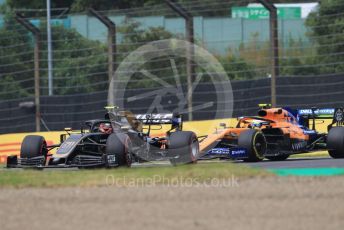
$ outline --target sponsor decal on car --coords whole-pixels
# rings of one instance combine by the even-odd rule
[[[167,124],[171,123],[173,118],[173,114],[172,113],[168,113],[166,114],[140,114],[136,115],[136,118],[144,123],[161,124]]]
[[[107,162],[108,166],[114,166],[118,165],[116,161],[116,156],[114,155],[107,155]]]
[[[317,115],[333,115],[335,111],[335,109],[333,108],[326,108],[324,109],[318,109],[314,110],[314,114]],[[301,115],[312,115],[313,113],[312,114],[312,109],[300,109],[299,111],[298,109],[298,114]]]
[[[228,148],[214,148],[210,150],[209,149],[208,154],[217,155],[229,155],[230,151]]]
[[[246,154],[246,151],[242,149],[238,149],[240,150],[235,150],[231,151],[231,155],[239,155]]]
[[[56,153],[59,154],[64,154],[66,153],[76,146],[79,142],[82,136],[81,134],[73,134],[64,142],[63,142],[59,148]]]
[[[232,148],[230,152],[230,157],[234,159],[243,159],[248,157],[248,154],[246,149],[244,148]]]
[[[236,159],[240,159],[245,158],[247,157],[247,153],[246,149],[242,148],[238,148],[236,147],[234,148],[214,148],[208,151],[208,154],[211,155],[226,155],[231,158]]]
[[[315,134],[318,133],[314,130],[303,130],[303,133],[309,135]]]

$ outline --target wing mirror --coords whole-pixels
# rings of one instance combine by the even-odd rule
[[[227,129],[226,123],[220,123],[219,126],[225,129],[226,127]]]
[[[71,131],[72,133],[72,128],[64,128],[64,130],[69,136]]]

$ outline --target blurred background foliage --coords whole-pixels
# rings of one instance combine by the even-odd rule
[[[344,56],[339,54],[344,53],[344,14],[344,5],[341,0],[334,0],[330,1],[322,1],[317,11],[310,14],[305,23],[309,28],[308,34],[315,48],[306,47],[301,40],[289,39],[288,49],[280,45],[280,76],[292,76],[344,72],[344,67],[343,63]],[[97,91],[106,90],[108,77],[107,72],[107,44],[85,38],[73,29],[66,29],[61,26],[53,26],[54,74],[59,77],[55,83],[55,93],[59,95],[77,93],[87,93]],[[45,9],[45,1],[39,0],[7,0],[1,9],[4,15],[4,23],[0,30],[0,74],[1,78],[0,89],[0,99],[18,98],[33,95],[33,38],[24,28],[14,21],[13,9],[41,9]],[[270,47],[269,42],[258,42],[257,34],[253,34],[249,43],[241,44],[237,50],[227,50],[226,55],[216,55],[231,79],[238,80],[269,77],[270,53]],[[127,20],[116,29],[123,34],[122,41],[118,46],[117,65],[129,53],[145,43],[152,41],[171,38],[183,38],[182,34],[173,34],[161,27],[153,27],[142,29],[139,22],[132,20]],[[83,12],[90,7],[100,10],[123,9],[139,7],[148,7],[153,8],[157,4],[161,4],[161,0],[123,0],[119,1],[101,0],[52,0],[52,8],[68,8],[71,13]],[[191,7],[202,16],[219,16],[228,15],[228,3],[218,0],[199,0],[197,4]],[[173,70],[161,67],[170,65],[170,60],[166,59],[163,63],[149,63],[144,67],[157,76],[169,76],[173,75]],[[42,85],[47,85],[47,63],[46,38],[42,38],[41,49],[41,65]],[[156,87],[156,83],[152,82],[139,72],[135,77],[138,81],[131,82],[129,88]],[[180,58],[175,60],[181,76],[185,76],[184,59]],[[42,16],[42,12],[30,11],[23,11],[27,16],[34,17],[36,13]],[[178,2],[191,8],[190,1],[182,0]],[[234,0],[231,4],[236,6],[248,3],[244,1],[237,3]],[[47,31],[43,22],[40,26],[41,31]],[[220,8],[221,4],[226,4],[226,12]],[[196,38],[196,43],[202,47],[203,43]],[[46,94],[48,89],[43,88],[41,93]],[[216,9],[209,9],[209,5],[215,5]],[[273,1],[286,3],[294,1]],[[206,10],[201,8],[209,4]],[[335,17],[327,15],[339,14]],[[84,87],[76,87],[80,85]]]

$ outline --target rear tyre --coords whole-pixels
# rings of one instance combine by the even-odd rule
[[[108,138],[106,144],[106,154],[111,155],[115,155],[115,160],[117,165],[120,166],[124,166],[131,167],[132,161],[131,147],[131,143],[130,139],[128,135],[123,133],[112,133]]]
[[[199,156],[199,143],[197,137],[195,133],[190,131],[178,131],[170,134],[169,139],[168,152],[170,154],[168,155],[174,157],[170,160],[173,165],[181,164],[196,163]]]
[[[272,161],[281,161],[285,160],[290,156],[288,155],[279,155],[277,156],[268,156],[264,157]]]
[[[239,136],[238,141],[238,146],[241,147],[246,148],[248,152],[248,158],[244,159],[244,161],[249,162],[257,162],[263,160],[267,149],[267,145],[265,137],[262,133],[258,131],[253,129],[243,131]]]
[[[25,137],[21,145],[20,156],[22,158],[31,158],[41,156],[45,156],[46,158],[47,153],[48,153],[46,141],[45,141],[44,137],[35,135],[29,135]]]
[[[330,129],[330,130],[327,137],[327,146],[329,154],[332,158],[344,158],[344,127],[334,127]]]

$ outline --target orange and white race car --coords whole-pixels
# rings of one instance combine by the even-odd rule
[[[344,120],[344,110],[341,108],[317,109],[317,108],[293,110],[289,108],[270,108],[270,105],[263,104],[258,112],[257,116],[248,116],[239,118],[236,127],[228,127],[224,124],[219,124],[223,128],[218,128],[215,132],[205,137],[200,142],[201,159],[220,158],[227,158],[254,162],[263,160],[265,158],[272,160],[286,160],[290,155],[323,149],[328,150],[330,156],[334,158],[344,158],[344,127],[342,127]],[[318,133],[315,128],[315,119],[333,119],[331,124],[328,127],[328,133]],[[313,120],[312,127],[309,127],[310,120]]]

